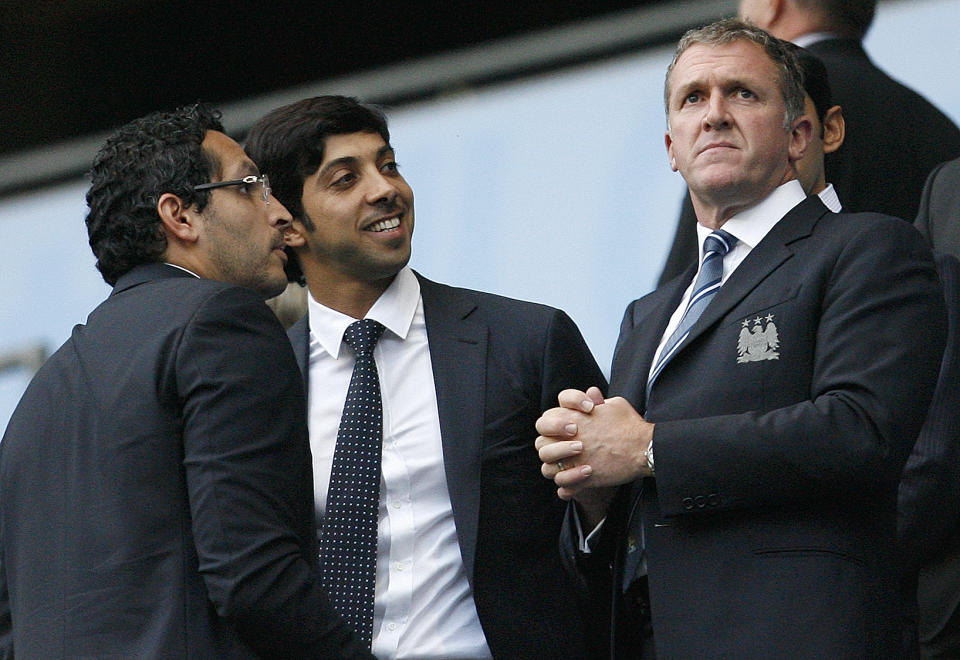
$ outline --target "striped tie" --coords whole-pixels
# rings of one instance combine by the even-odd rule
[[[691,328],[718,291],[721,285],[723,270],[723,258],[736,242],[737,238],[726,232],[718,229],[709,234],[704,242],[702,264],[689,301],[679,324],[666,343],[657,363],[649,378],[647,385],[648,398],[653,384],[666,364],[676,352],[688,335]]]

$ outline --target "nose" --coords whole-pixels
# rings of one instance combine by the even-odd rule
[[[712,94],[708,100],[703,120],[705,126],[714,129],[721,129],[729,126],[730,120],[726,99],[723,94]]]
[[[373,205],[385,203],[391,203],[395,201],[399,193],[398,189],[390,179],[377,170],[374,176],[368,177],[369,187],[366,192],[366,200],[368,204]]]
[[[268,219],[270,226],[274,227],[282,231],[287,228],[292,224],[292,216],[288,210],[271,194],[269,197],[269,203],[265,205],[268,215]]]

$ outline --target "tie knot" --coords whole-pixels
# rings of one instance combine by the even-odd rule
[[[381,336],[385,328],[382,324],[372,319],[363,319],[350,324],[346,330],[343,339],[354,351],[358,355],[372,352],[377,342]]]
[[[734,236],[722,230],[718,229],[710,233],[705,240],[703,249],[705,258],[711,252],[723,256],[734,246],[738,239]]]

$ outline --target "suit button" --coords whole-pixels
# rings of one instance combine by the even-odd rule
[[[720,502],[719,494],[712,493],[707,496],[707,502],[709,506],[714,507],[719,506]]]
[[[701,495],[702,496],[696,496],[695,501],[696,507],[699,508],[704,508],[706,505],[706,499],[705,497]]]
[[[687,510],[692,510],[695,506],[694,502],[692,498],[687,497],[682,500],[683,507]]]

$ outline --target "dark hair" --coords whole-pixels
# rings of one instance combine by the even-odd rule
[[[680,39],[666,74],[664,89],[664,101],[666,110],[669,118],[670,77],[677,62],[683,53],[690,47],[697,44],[712,45],[722,45],[742,41],[752,42],[760,46],[772,61],[778,73],[778,82],[785,106],[784,128],[788,130],[795,119],[804,113],[805,95],[802,83],[802,75],[795,55],[788,42],[776,38],[760,28],[735,18],[728,18],[703,27],[690,30]]]
[[[86,221],[90,245],[97,260],[97,267],[107,284],[114,285],[118,278],[137,265],[159,261],[166,249],[166,241],[157,211],[158,200],[163,193],[174,193],[187,205],[195,205],[202,211],[209,199],[209,191],[193,191],[194,186],[208,181],[219,172],[220,165],[215,156],[202,149],[201,144],[208,130],[223,131],[219,112],[200,103],[168,112],[156,112],[128,123],[109,137],[94,159],[90,172],[91,186],[86,196],[89,211]]]
[[[867,32],[873,20],[878,0],[795,0],[798,7],[807,11],[816,13],[820,21],[820,29],[824,31],[830,31],[844,36],[862,39]]]
[[[834,105],[832,101],[832,94],[826,69],[822,61],[814,54],[798,46],[792,46],[803,76],[803,88],[813,101],[818,117],[822,122],[825,118],[827,110]]]
[[[245,145],[246,151],[262,171],[269,175],[273,194],[295,218],[299,219],[309,229],[313,229],[312,221],[305,216],[301,201],[304,181],[319,168],[324,156],[325,140],[328,136],[362,132],[377,133],[389,144],[387,121],[382,111],[351,97],[328,95],[305,99],[273,110],[258,121],[249,132]]]

